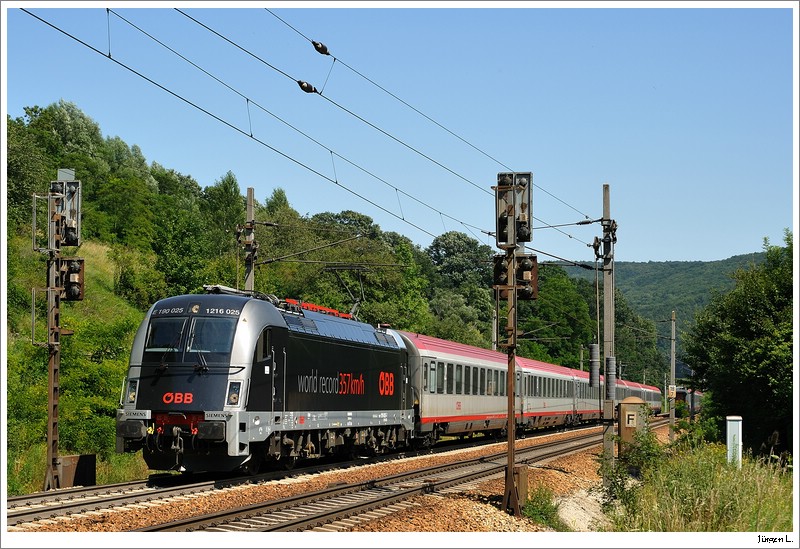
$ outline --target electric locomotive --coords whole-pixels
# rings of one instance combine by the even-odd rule
[[[405,442],[413,430],[414,415],[407,375],[407,351],[403,340],[395,333],[345,318],[304,309],[271,296],[259,296],[218,285],[205,287],[209,293],[177,296],[158,301],[148,311],[135,336],[120,406],[117,412],[116,452],[142,452],[148,467],[158,470],[257,470],[266,459],[292,465],[297,458],[339,453],[349,456],[357,452],[378,453]]]

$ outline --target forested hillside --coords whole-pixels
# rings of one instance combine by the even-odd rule
[[[113,459],[114,419],[131,339],[144,312],[156,300],[174,294],[199,292],[206,283],[243,287],[243,251],[236,234],[245,221],[245,195],[232,172],[223,173],[213,184],[203,187],[194,178],[144,158],[140,149],[118,137],[104,137],[98,124],[73,104],[63,101],[44,107],[28,107],[23,118],[8,118],[7,310],[9,493],[25,489],[21,471],[38,467],[45,441],[47,410],[47,350],[30,342],[31,289],[46,287],[46,255],[31,250],[32,194],[45,195],[59,168],[73,168],[83,192],[81,247],[62,249],[62,255],[85,257],[86,287],[83,301],[62,303],[62,324],[75,333],[62,341],[61,444],[63,453],[97,453],[104,464]],[[290,205],[283,190],[275,187],[269,195],[255,198],[256,239],[259,245],[254,290],[284,298],[296,298],[345,311],[356,311],[359,319],[489,348],[492,344],[493,322],[492,257],[497,251],[460,232],[443,233],[424,250],[402,234],[384,231],[370,217],[356,211],[324,212],[309,217],[298,214],[304,205]],[[668,368],[668,357],[657,346],[655,319],[690,304],[696,306],[722,276],[717,265],[681,274],[681,263],[662,268],[620,263],[616,304],[616,353],[628,379],[658,383]],[[593,281],[571,276],[559,265],[540,265],[538,300],[519,302],[519,326],[523,331],[517,354],[569,366],[589,368],[587,347],[600,334]],[[43,292],[38,292],[35,341],[45,341],[46,313]],[[44,213],[32,232],[47,237]]]
[[[655,322],[659,336],[659,347],[666,353],[669,348],[671,311],[676,311],[677,340],[678,351],[682,350],[682,339],[680,335],[694,325],[695,315],[708,304],[715,293],[726,293],[734,287],[734,273],[738,270],[763,263],[766,256],[765,251],[750,254],[735,256],[724,260],[703,262],[698,261],[636,262],[615,261],[615,283],[618,290],[623,293],[628,304],[639,315]],[[594,281],[594,273],[577,267],[564,265],[569,276]]]

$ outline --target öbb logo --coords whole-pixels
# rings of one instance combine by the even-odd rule
[[[189,392],[184,393],[180,392],[172,393],[174,392],[168,392],[163,394],[162,401],[166,404],[191,404],[193,401],[193,393]]]

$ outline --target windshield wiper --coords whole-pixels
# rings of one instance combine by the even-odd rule
[[[166,355],[170,352],[174,352],[178,351],[177,345],[178,345],[181,339],[185,324],[184,324],[175,339],[169,347],[165,350],[160,359],[159,365],[156,369],[158,373],[163,373],[169,366],[165,361]]]

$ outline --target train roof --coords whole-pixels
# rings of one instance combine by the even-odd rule
[[[285,321],[290,331],[317,335],[334,339],[396,349],[400,348],[398,341],[385,331],[379,330],[368,324],[322,312],[318,312],[307,310],[297,313],[280,310]]]
[[[451,354],[507,365],[508,355],[498,351],[486,349],[416,333],[400,332],[407,338],[421,351],[426,351],[434,355]],[[528,370],[533,370],[588,379],[589,373],[537,360],[516,356],[517,367]]]
[[[416,333],[400,332],[415,346],[421,351],[425,351],[433,355],[450,354],[502,364],[507,364],[507,355],[498,351],[486,349]],[[539,372],[545,372],[554,374],[588,380],[589,376],[589,371],[578,370],[534,359],[517,356],[516,361],[518,367],[524,370]],[[624,380],[617,380],[617,384],[635,389],[640,389],[661,392],[658,387],[644,385],[636,382]],[[601,374],[601,379],[605,378]]]
[[[631,388],[635,389],[639,389],[653,391],[661,393],[661,389],[654,386],[650,386],[636,382],[622,379],[622,380],[618,379],[617,384]]]
[[[589,377],[589,372],[585,371],[577,370],[563,366],[544,362],[539,360],[521,357],[517,356],[517,363],[523,368],[527,368],[535,370],[544,371],[562,375],[588,379]]]
[[[421,351],[426,351],[434,355],[447,354],[451,354],[463,356],[469,358],[499,363],[507,363],[507,355],[500,352],[442,339],[422,334],[400,331],[411,343]]]

